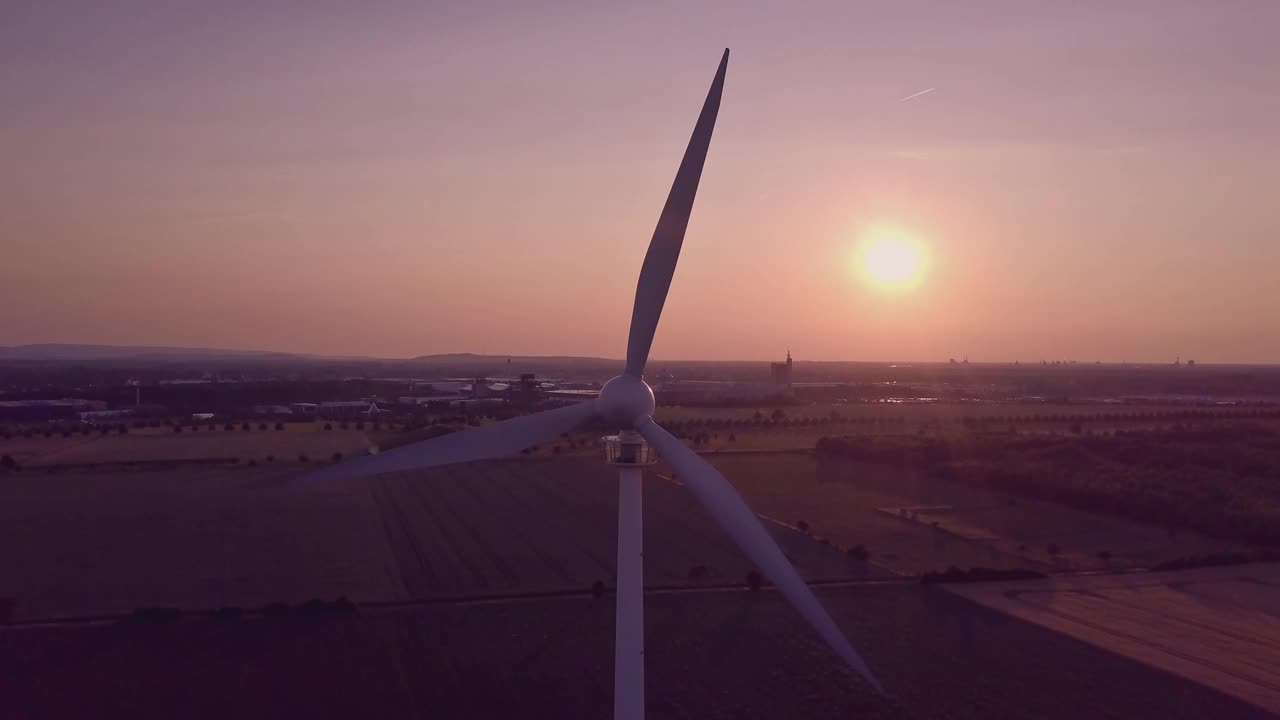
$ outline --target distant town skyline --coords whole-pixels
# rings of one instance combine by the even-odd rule
[[[0,31],[0,223],[0,344],[69,343],[195,346],[399,358],[450,352],[617,357],[641,260],[721,49],[735,52],[719,122],[653,356],[661,359],[778,361],[789,346],[797,360],[978,361],[1280,362],[1280,94],[1273,89],[1280,4],[1267,0],[1082,2],[831,2],[779,6],[757,3],[621,6],[560,2],[543,9],[463,5],[377,6],[287,2],[33,4],[4,11]],[[905,234],[922,249],[919,276],[894,288],[868,281],[858,262],[870,235]]]
[[[15,346],[0,346],[0,359],[52,359],[71,361],[78,357],[100,359],[122,359],[131,355],[176,353],[185,354],[286,354],[335,360],[364,358],[382,361],[397,361],[450,356],[473,356],[491,360],[562,357],[571,359],[600,360],[623,362],[625,358],[616,355],[573,355],[562,353],[537,354],[446,351],[397,356],[370,354],[331,354],[281,350],[267,347],[234,347],[52,343],[35,343]],[[1171,359],[1143,360],[1066,357],[1025,360],[1017,358],[989,358],[975,359],[965,355],[940,358],[833,358],[829,357],[793,358],[789,348],[781,356],[758,358],[736,357],[693,358],[673,357],[656,357],[653,363],[716,362],[758,362],[771,364],[775,375],[778,368],[787,368],[792,363],[909,363],[963,365],[1007,365],[1017,363],[1036,365],[1102,364],[1115,365],[1181,365],[1192,366],[1210,364],[1192,357],[1176,356]],[[1256,362],[1219,362],[1218,364],[1240,364],[1273,365],[1278,363]]]

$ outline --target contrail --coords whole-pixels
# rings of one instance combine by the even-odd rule
[[[900,99],[899,102],[906,101],[936,90],[937,89],[932,87],[925,90],[912,94]]]

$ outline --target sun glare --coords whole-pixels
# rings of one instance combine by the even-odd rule
[[[918,243],[902,234],[878,231],[867,234],[863,242],[859,256],[859,262],[862,273],[873,285],[886,290],[904,290],[916,287],[920,282],[923,272],[924,260],[922,250]]]

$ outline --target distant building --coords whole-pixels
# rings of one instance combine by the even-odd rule
[[[4,401],[0,403],[0,419],[19,421],[35,421],[79,419],[82,413],[105,410],[107,406],[106,402],[70,398],[64,399],[30,400]]]
[[[305,403],[300,402],[296,403],[291,403],[289,406],[293,415],[304,417],[313,417],[317,415],[318,407],[316,403]]]
[[[535,403],[544,391],[543,385],[538,382],[535,375],[531,373],[520,374],[518,383],[509,390],[508,397],[512,403],[523,406],[529,406]]]
[[[374,402],[367,400],[360,400],[356,401],[335,401],[319,403],[318,413],[321,417],[331,419],[360,419],[372,417],[376,417],[381,411]]]
[[[96,424],[102,422],[108,422],[114,420],[118,420],[133,415],[133,408],[124,408],[126,409],[106,410],[97,410],[82,412],[79,413],[79,417],[82,422],[89,424]]]
[[[793,382],[793,361],[788,348],[785,363],[770,363],[770,373],[771,383],[776,386],[791,389]]]
[[[469,398],[469,395],[459,394],[446,394],[444,395],[416,396],[402,396],[397,398],[397,404],[414,406],[421,405],[429,405],[435,403],[446,403]]]

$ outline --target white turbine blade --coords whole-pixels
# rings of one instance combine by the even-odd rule
[[[727,48],[723,55],[653,235],[643,263],[637,286],[628,343],[626,373],[636,377],[642,376],[657,326],[676,266],[691,213],[720,104],[729,53]]]
[[[554,439],[562,433],[572,430],[596,415],[595,400],[561,408],[523,416],[406,445],[378,454],[365,456],[323,468],[304,477],[304,482],[357,477],[506,456],[536,444]]]
[[[828,644],[857,672],[882,694],[883,689],[866,664],[854,649],[809,587],[800,577],[794,567],[730,483],[708,462],[647,416],[638,422],[636,429],[674,469],[678,476],[725,530],[744,553],[773,583]]]

